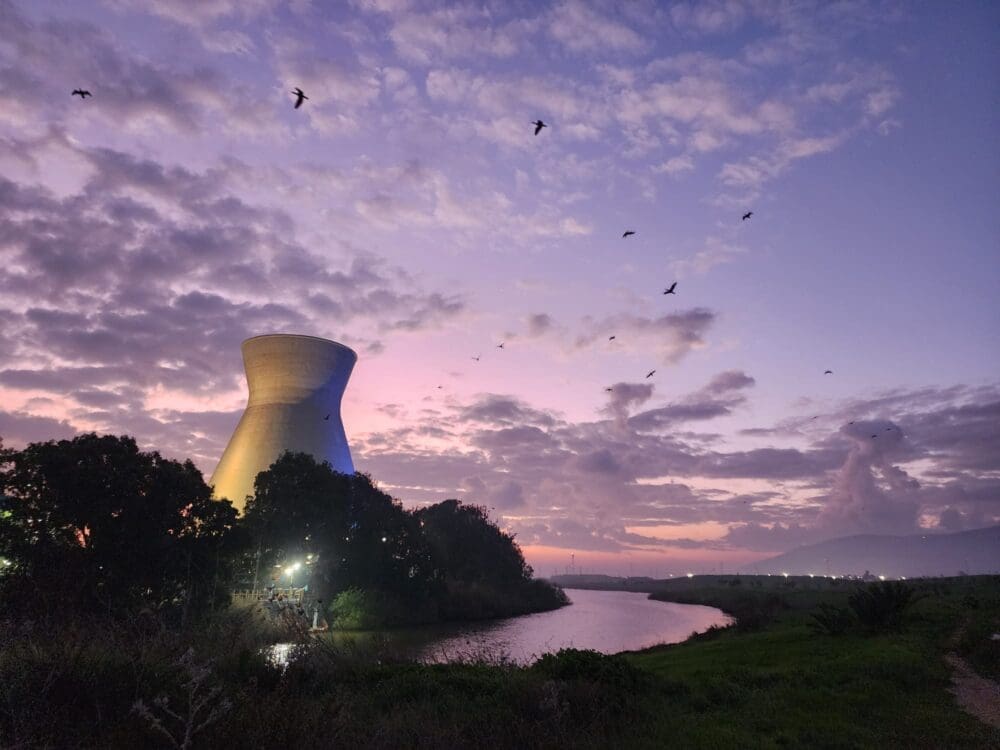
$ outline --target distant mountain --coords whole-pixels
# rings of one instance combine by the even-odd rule
[[[906,536],[862,535],[838,538],[797,548],[781,555],[742,567],[746,573],[767,573],[855,575],[869,571],[874,575],[918,577],[942,575],[953,576],[960,573],[979,574],[1000,572],[1000,526],[954,533],[930,533]]]

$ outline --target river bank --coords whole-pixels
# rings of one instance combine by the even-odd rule
[[[809,610],[789,607],[755,630],[717,629],[678,644],[611,656],[569,649],[524,666],[485,659],[469,663],[423,664],[361,654],[304,636],[304,655],[282,670],[260,653],[266,641],[246,613],[222,612],[196,633],[173,634],[144,630],[140,622],[123,626],[94,622],[50,634],[38,632],[0,633],[0,743],[6,746],[170,747],[167,740],[135,706],[139,700],[154,716],[162,695],[183,719],[206,725],[195,736],[193,748],[237,744],[262,748],[306,747],[441,748],[643,747],[1000,748],[997,732],[962,712],[949,692],[949,670],[943,658],[949,635],[973,606],[989,623],[1000,609],[1000,590],[995,579],[942,582],[913,606],[902,632],[876,635],[848,632],[833,636],[809,628]],[[206,703],[196,718],[185,707],[191,693]],[[169,732],[181,731],[183,723],[164,719]]]

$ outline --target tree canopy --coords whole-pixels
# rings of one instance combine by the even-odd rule
[[[156,452],[140,452],[134,438],[85,434],[73,439],[32,444],[21,450],[4,450],[0,456],[0,555],[9,561],[2,582],[9,592],[16,587],[24,603],[66,608],[118,610],[137,607],[172,608],[181,615],[228,596],[230,558],[243,542],[236,528],[237,513],[228,502],[213,501],[210,490],[194,463],[165,459]]]

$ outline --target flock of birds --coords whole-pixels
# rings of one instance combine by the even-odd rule
[[[297,110],[301,108],[304,102],[310,99],[300,87],[295,87],[291,92],[294,96],[293,108]],[[71,96],[78,96],[83,100],[94,95],[90,90],[77,88],[71,92]],[[538,136],[544,128],[549,127],[546,123],[539,119],[531,123],[534,127],[534,135]],[[673,281],[669,286],[664,289],[663,295],[669,295],[676,294],[677,281]],[[628,229],[622,233],[622,239],[626,239],[637,234],[636,230]],[[748,221],[753,215],[753,211],[748,211],[741,216],[741,221]],[[657,371],[652,369],[645,375],[645,379],[651,379]],[[497,349],[501,350],[505,349],[505,341],[496,345]],[[470,358],[476,362],[480,361],[481,355],[477,355]],[[618,336],[612,335],[608,338],[609,342],[615,341]],[[614,387],[606,387],[605,392],[614,392]],[[824,375],[834,374],[832,370],[826,369]],[[330,417],[328,413],[323,419],[328,421]],[[441,389],[444,387],[438,384],[437,389]],[[871,438],[876,438],[878,434],[873,434]]]

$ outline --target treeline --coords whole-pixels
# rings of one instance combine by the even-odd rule
[[[32,444],[21,450],[0,449],[0,602],[8,612],[44,618],[64,617],[68,614],[151,614],[169,626],[185,626],[202,614],[227,606],[232,588],[307,584],[313,598],[322,602],[334,627],[363,627],[506,616],[554,608],[567,603],[562,591],[534,578],[512,536],[496,527],[481,508],[451,500],[409,512],[362,474],[344,475],[307,455],[286,453],[258,477],[242,518],[227,500],[214,500],[200,472],[191,461],[180,462],[139,450],[134,438],[87,434],[68,440]]]

